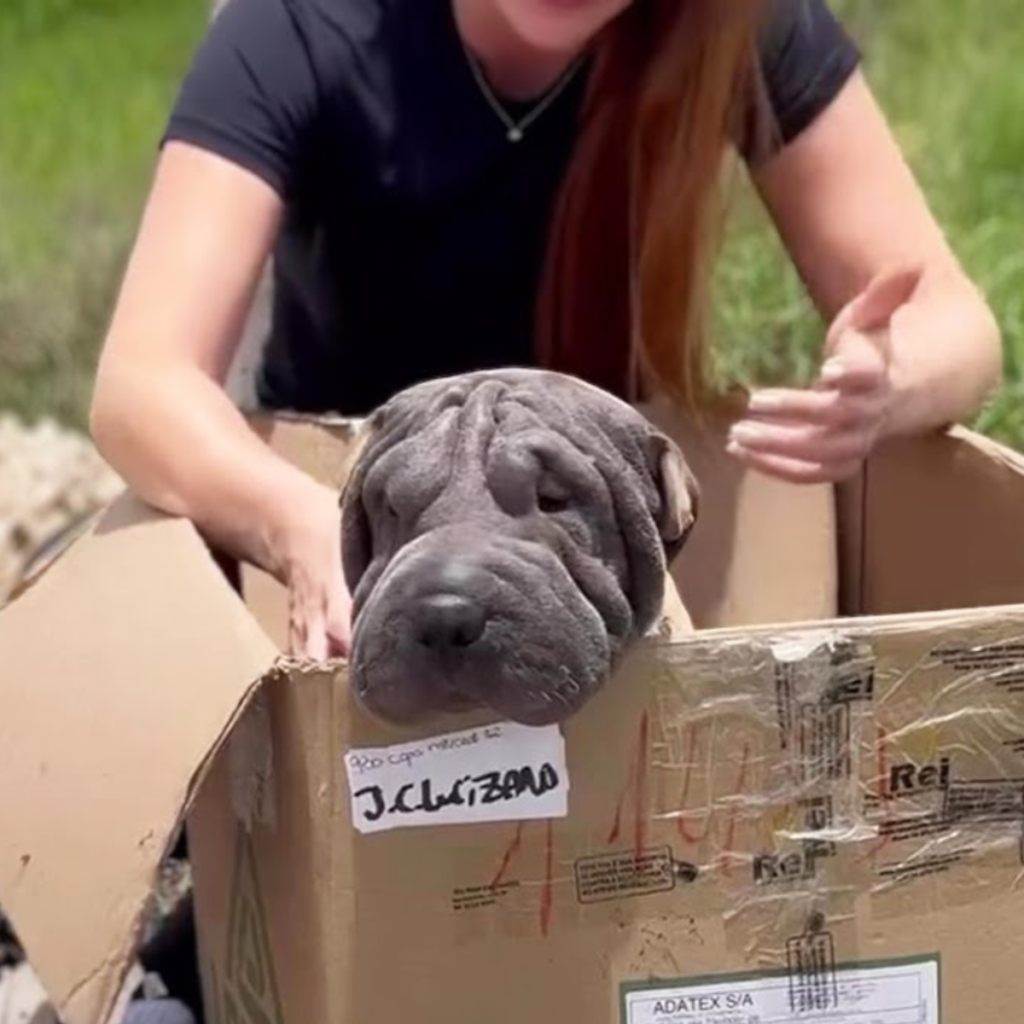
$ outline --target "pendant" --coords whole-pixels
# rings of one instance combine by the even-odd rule
[[[523,132],[519,126],[513,125],[508,130],[507,135],[508,141],[515,143],[521,141],[523,138]]]

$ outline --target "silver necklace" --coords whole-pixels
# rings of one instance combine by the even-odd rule
[[[506,129],[506,137],[510,143],[516,143],[522,140],[526,130],[555,100],[564,90],[572,79],[583,62],[583,55],[579,56],[574,60],[550,89],[526,115],[518,121],[512,119],[494,93],[486,79],[479,62],[463,43],[462,47],[475,80],[480,91],[485,100]]]

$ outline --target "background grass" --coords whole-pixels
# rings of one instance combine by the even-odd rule
[[[83,427],[92,368],[144,195],[159,135],[183,69],[206,24],[206,0],[3,0],[0,10],[0,410],[9,407],[29,419],[49,413],[74,426]],[[1019,0],[832,0],[865,51],[867,71],[933,207],[966,265],[989,296],[1005,333],[1006,385],[976,424],[983,431],[1024,449],[1024,62],[1019,44]],[[805,380],[813,370],[822,328],[760,207],[744,191],[739,198],[717,279],[722,365],[728,375],[749,381]]]
[[[1006,384],[974,426],[1017,448],[1024,448],[1024,58],[1014,28],[1020,13],[1019,0],[831,0],[831,5],[863,48],[867,73],[932,208],[970,274],[985,291],[1004,330]],[[806,380],[813,371],[823,329],[760,206],[747,191],[741,193],[718,276],[718,313],[723,369],[731,376],[750,381]]]
[[[0,0],[0,409],[9,408],[30,419],[45,413],[82,428],[96,351],[108,317],[146,189],[160,133],[184,65],[204,26],[204,0]]]

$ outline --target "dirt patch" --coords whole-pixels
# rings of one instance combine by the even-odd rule
[[[99,510],[123,489],[122,481],[98,454],[88,437],[43,418],[30,426],[9,413],[0,416],[0,607],[8,600],[13,589],[30,565],[47,551],[66,531]]]

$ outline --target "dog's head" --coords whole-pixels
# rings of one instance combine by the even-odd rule
[[[353,598],[352,685],[369,711],[390,722],[411,722],[435,712],[488,707],[515,721],[535,725],[565,719],[598,690],[627,644],[658,626],[668,564],[684,543],[697,514],[698,490],[678,447],[630,405],[576,378],[540,370],[481,371],[416,385],[400,393],[372,414],[342,496],[342,545],[345,576]]]

